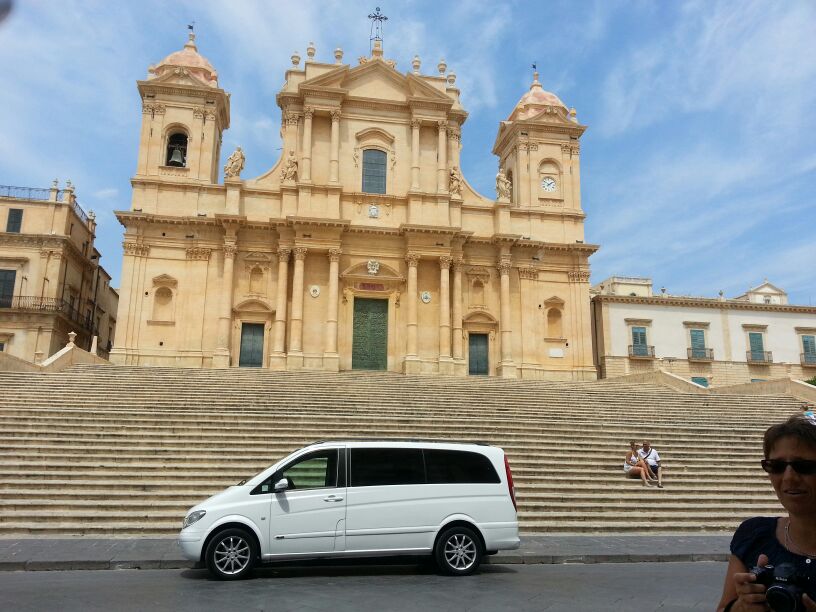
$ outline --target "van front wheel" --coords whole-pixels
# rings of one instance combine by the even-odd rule
[[[255,541],[248,533],[240,529],[227,529],[214,536],[207,546],[205,557],[207,568],[214,577],[221,580],[236,580],[246,577],[253,569],[257,555]]]
[[[479,567],[483,554],[481,543],[474,531],[466,527],[456,526],[444,531],[438,539],[434,553],[437,564],[441,571],[447,574],[459,576],[470,575]]]

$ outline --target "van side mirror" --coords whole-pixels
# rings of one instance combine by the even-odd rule
[[[288,482],[287,478],[281,478],[280,480],[276,482],[274,486],[274,490],[276,493],[279,492],[285,491],[288,487]]]

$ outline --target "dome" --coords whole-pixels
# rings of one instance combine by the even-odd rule
[[[534,80],[529,91],[523,95],[515,107],[508,120],[518,120],[528,119],[540,113],[544,106],[555,106],[567,109],[566,105],[553,93],[544,90],[541,84],[538,80],[538,72],[534,72]]]
[[[181,68],[187,69],[189,75],[204,85],[211,87],[217,87],[217,72],[205,57],[199,54],[195,42],[195,34],[191,32],[189,38],[183,49],[170,54],[155,66],[150,68],[151,78],[158,77]]]

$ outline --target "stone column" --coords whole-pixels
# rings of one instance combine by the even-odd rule
[[[285,110],[283,114],[284,124],[285,126],[283,138],[283,152],[282,159],[286,159],[290,151],[295,152],[297,148],[297,133],[298,129],[299,115],[297,112],[289,110]]]
[[[270,368],[283,370],[286,366],[285,359],[285,341],[286,335],[288,291],[288,264],[291,250],[282,246],[278,251],[278,267],[276,297],[276,307],[274,327],[274,333],[273,350],[270,356]]]
[[[450,167],[460,167],[460,151],[459,144],[461,140],[461,129],[455,124],[451,124],[447,131],[448,136],[448,140]]]
[[[462,318],[462,275],[463,259],[460,257],[453,260],[454,271],[453,288],[452,320],[453,352],[453,360],[463,360],[463,338],[462,331],[463,327]]]
[[[234,260],[237,250],[237,246],[234,240],[227,239],[224,245],[224,263],[221,299],[217,346],[214,357],[214,366],[223,368],[230,367],[231,334],[233,295],[234,269]]]
[[[312,121],[314,110],[312,107],[305,107],[304,112],[304,126],[302,148],[302,175],[301,180],[307,182],[311,182],[311,163],[312,141]]]
[[[437,122],[438,128],[438,192],[447,192],[447,142],[447,121],[441,120]]]
[[[418,298],[417,273],[417,269],[420,257],[418,253],[408,253],[405,258],[408,265],[407,314],[407,346],[404,373],[418,373],[420,368],[417,349],[418,343],[418,321],[417,304]]]
[[[420,191],[420,131],[421,121],[417,119],[411,120],[412,134],[412,155],[411,178],[411,191]]]
[[[330,162],[330,182],[337,183],[339,179],[339,159],[340,137],[340,122],[341,110],[335,110],[331,112],[331,139]]]
[[[500,309],[501,319],[500,323],[501,335],[501,360],[498,369],[499,376],[507,378],[516,378],[516,369],[512,357],[511,301],[510,290],[510,277],[511,263],[509,258],[502,258],[497,265],[500,275],[500,300],[501,304]]]
[[[531,188],[530,183],[530,147],[529,143],[523,143],[518,145],[518,154],[520,169],[520,176],[514,187],[516,193],[512,194],[516,205],[524,205],[526,206],[530,204],[530,192]]]
[[[302,353],[303,308],[304,270],[304,263],[307,252],[307,248],[303,247],[295,247],[293,251],[295,259],[292,286],[292,299],[291,332],[289,353]]]
[[[330,249],[328,254],[330,264],[326,333],[325,340],[324,369],[334,371],[339,371],[339,358],[337,350],[338,320],[339,274],[339,262],[342,251],[336,248]]]
[[[451,355],[451,325],[449,272],[453,258],[447,256],[443,256],[439,258],[440,270],[440,358],[445,357],[449,358]]]

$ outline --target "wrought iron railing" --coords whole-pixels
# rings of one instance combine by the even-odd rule
[[[805,366],[816,367],[816,353],[810,352],[800,353],[800,361],[801,365]]]
[[[85,330],[90,331],[94,331],[94,322],[92,316],[88,315],[83,315],[77,308],[72,306],[70,302],[57,298],[42,297],[36,296],[0,296],[0,309],[32,310],[59,313],[62,314],[72,321],[78,324]]]
[[[772,352],[768,351],[748,350],[750,351],[746,351],[746,360],[748,363],[761,364],[768,364],[773,363]]]
[[[18,187],[12,186],[0,185],[0,197],[34,200],[48,200],[50,197],[50,189],[44,188]]]
[[[713,349],[709,348],[687,348],[687,356],[688,360],[693,361],[713,361]]]
[[[630,358],[653,359],[655,356],[654,346],[637,344],[637,345],[628,345],[628,354]]]

